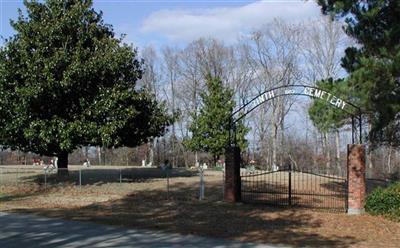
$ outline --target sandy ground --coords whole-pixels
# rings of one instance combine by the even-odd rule
[[[119,168],[111,168],[93,168],[93,171],[87,171],[82,187],[77,186],[76,175],[72,174],[73,179],[63,180],[50,177],[46,191],[39,176],[29,175],[22,177],[18,184],[11,184],[0,186],[0,211],[19,213],[31,213],[44,216],[102,223],[135,228],[140,228],[237,240],[253,242],[263,242],[271,244],[316,247],[400,247],[400,224],[381,217],[368,215],[356,216],[349,216],[344,213],[336,213],[294,208],[274,208],[263,205],[240,204],[230,204],[222,201],[222,172],[207,171],[205,177],[206,185],[205,194],[206,200],[198,201],[199,178],[196,171],[173,170],[169,183],[169,194],[167,190],[167,181],[164,173],[158,169],[124,168],[122,183],[118,182]],[[102,180],[95,179],[97,174]]]

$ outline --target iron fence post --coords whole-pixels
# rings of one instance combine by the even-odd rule
[[[119,182],[121,186],[122,183],[122,170],[120,167],[119,172]]]
[[[200,189],[199,200],[203,200],[204,198],[204,171],[201,167],[200,172]]]

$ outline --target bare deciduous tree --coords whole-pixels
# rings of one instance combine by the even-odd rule
[[[329,17],[318,18],[318,21],[309,21],[303,24],[302,32],[303,32],[301,51],[305,62],[303,65],[304,76],[308,83],[314,84],[316,81],[329,78],[336,79],[344,75],[344,71],[340,64],[345,49],[350,43],[350,41],[342,29],[342,24],[334,21]],[[321,135],[322,139],[322,144],[326,158],[326,167],[331,168],[330,133],[324,133]],[[336,166],[340,167],[340,135],[339,130],[332,130],[335,135],[335,146],[336,150],[335,157]]]
[[[177,110],[176,105],[176,85],[179,76],[178,71],[178,56],[177,49],[167,46],[162,50],[163,56],[164,67],[167,79],[165,80],[168,82],[170,89],[170,96],[169,100],[170,106],[171,111],[174,117],[176,117]],[[176,133],[176,129],[175,123],[172,123],[172,135],[171,139],[172,151],[172,166],[175,167],[176,165],[176,140],[177,138]]]
[[[298,70],[299,56],[298,49],[300,36],[296,25],[286,23],[281,20],[274,20],[273,22],[265,26],[261,29],[253,33],[250,45],[252,49],[251,53],[249,57],[257,74],[258,86],[258,91],[260,92],[273,87],[290,85],[295,83],[301,75]],[[293,102],[293,97],[278,97],[271,102],[271,142],[272,166],[277,169],[278,163],[278,143],[283,149],[285,139],[284,130],[285,118]],[[279,164],[283,164],[283,156],[281,156]]]

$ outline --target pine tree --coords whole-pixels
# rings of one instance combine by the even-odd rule
[[[212,154],[214,161],[214,165],[219,157],[224,153],[226,147],[229,143],[230,127],[230,117],[235,104],[232,90],[223,87],[222,81],[218,78],[215,78],[208,76],[206,81],[207,91],[200,94],[202,102],[202,106],[198,114],[192,113],[193,121],[189,128],[192,135],[191,139],[185,141],[186,146],[193,151],[199,151],[208,152]],[[242,122],[238,122],[236,130],[237,142],[241,149],[245,149],[248,144],[245,137],[249,130]]]
[[[350,114],[357,115],[357,109],[348,106],[347,110],[348,112],[342,110],[334,107],[328,102],[324,100],[315,99],[312,104],[308,111],[310,118],[315,126],[320,131],[324,133],[336,131],[340,128],[345,124],[346,124]],[[336,96],[346,99],[350,99],[351,92],[348,88],[348,84],[344,79],[334,80],[330,78],[330,79],[318,81],[316,84],[317,87],[326,91]]]
[[[369,137],[370,141],[375,143],[388,144],[392,146],[400,146],[400,24],[399,20],[400,12],[400,1],[396,0],[360,0],[356,1],[340,0],[319,0],[323,13],[332,15],[338,18],[345,18],[347,24],[345,28],[346,33],[357,41],[361,46],[347,48],[345,52],[345,56],[342,60],[342,65],[350,75],[346,80],[349,87],[366,114],[372,127]]]

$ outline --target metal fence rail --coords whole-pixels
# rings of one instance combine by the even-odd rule
[[[46,168],[39,166],[0,166],[0,198],[5,195],[17,193],[18,194],[24,194],[29,191],[37,193],[42,192],[48,192],[50,193],[59,192],[63,194],[69,191],[82,190],[82,192],[98,192],[97,190],[108,193],[109,188],[118,189],[116,193],[126,192],[134,189],[130,183],[146,184],[151,183],[155,190],[165,189],[165,194],[166,198],[193,200],[215,199],[221,200],[224,192],[223,183],[223,171],[203,170],[193,170],[182,168],[177,168],[165,170],[160,168],[151,167],[97,166],[92,166],[88,168],[83,166],[69,166],[68,170],[59,168]],[[184,196],[179,193],[185,187],[186,189]]]
[[[80,167],[73,167],[68,169],[54,168],[45,168],[37,166],[0,166],[0,185],[7,186],[25,184],[31,184],[33,183],[46,188],[53,186],[69,185],[78,186],[91,184],[114,183],[123,183],[121,182],[132,180],[133,170],[128,168],[104,168],[96,167],[90,168]]]

